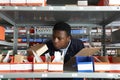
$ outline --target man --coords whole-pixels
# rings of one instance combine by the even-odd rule
[[[64,57],[64,63],[65,63],[78,52],[82,49],[84,48],[84,46],[81,40],[75,39],[74,40],[71,36],[71,29],[70,25],[66,24],[68,23],[63,22],[59,22],[55,24],[53,28],[53,31],[52,40],[50,40],[46,42],[44,43],[46,43],[48,47],[48,53],[49,51],[50,55],[54,55],[54,52],[57,51],[64,51],[65,52]]]
[[[68,61],[69,61],[71,57],[72,57],[78,52],[82,49],[84,48],[84,46],[81,40],[75,39],[72,38],[71,33],[71,29],[70,25],[67,24],[67,23],[61,22],[59,22],[55,24],[53,28],[52,40],[50,40],[44,43],[47,44],[48,50],[47,52],[49,52],[51,56],[54,55],[55,50],[56,51],[64,51],[65,55],[64,53],[64,64]],[[54,78],[55,79],[52,78],[50,79],[41,79],[44,80],[74,80],[69,78],[62,79],[64,78],[60,79],[56,78],[58,79]],[[81,80],[80,78],[79,80]]]

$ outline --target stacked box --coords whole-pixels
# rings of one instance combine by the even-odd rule
[[[94,62],[93,59],[94,61],[93,57],[85,56],[77,56],[76,59],[77,66],[78,72],[94,72]]]

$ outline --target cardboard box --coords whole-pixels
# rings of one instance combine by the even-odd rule
[[[40,56],[40,57],[42,61],[43,62],[36,62],[35,57],[33,60],[33,71],[36,72],[47,72],[48,70],[48,62],[45,62],[45,56]]]
[[[77,56],[76,58],[77,68],[78,72],[94,72],[94,62],[93,59],[94,61],[93,57],[85,56]]]
[[[38,56],[40,56],[45,52],[49,49],[48,48],[46,44],[35,44],[35,45],[31,47],[31,48],[27,50],[28,52],[28,54],[33,54],[32,50],[36,52]]]

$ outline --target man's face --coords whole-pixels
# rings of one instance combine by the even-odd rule
[[[53,32],[53,44],[56,49],[61,49],[66,48],[70,40],[70,36],[67,35],[65,31],[60,30],[56,30],[54,31]]]

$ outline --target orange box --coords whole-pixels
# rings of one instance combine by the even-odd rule
[[[5,28],[2,26],[0,26],[0,40],[5,40]]]

